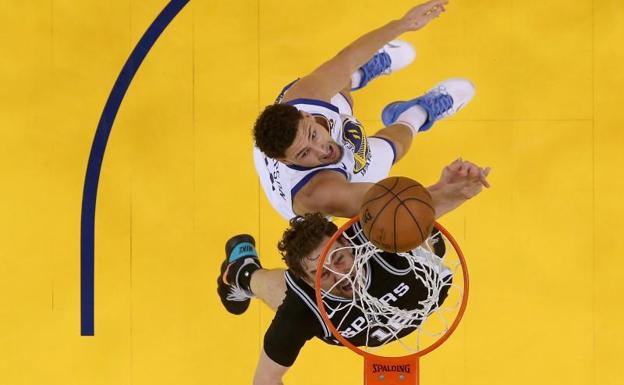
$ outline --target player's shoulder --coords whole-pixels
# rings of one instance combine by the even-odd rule
[[[306,112],[318,118],[322,118],[325,120],[325,124],[331,132],[336,128],[341,127],[342,120],[340,111],[338,107],[330,102],[324,100],[305,97],[299,97],[291,99],[285,98],[281,104],[289,105],[294,107],[301,111]]]
[[[285,98],[280,104],[290,105],[295,107],[301,110],[312,109],[319,109],[323,111],[327,110],[337,114],[340,116],[340,112],[338,107],[332,104],[331,102],[311,97],[298,97],[294,98]]]
[[[311,307],[316,308],[315,297],[315,292],[304,280],[298,277],[289,270],[285,271],[286,292],[286,296],[283,304],[290,310],[299,312],[304,311],[304,313],[309,311]]]

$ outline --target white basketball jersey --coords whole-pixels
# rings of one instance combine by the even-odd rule
[[[351,107],[345,104],[343,95],[338,95],[331,100],[338,98],[342,99],[342,106],[341,110],[333,104],[318,100],[308,99],[296,99],[284,103],[291,105],[316,117],[324,119],[332,137],[344,149],[342,158],[338,163],[311,167],[304,167],[292,165],[287,165],[275,159],[266,157],[258,148],[254,146],[254,162],[262,186],[272,206],[283,216],[287,219],[297,216],[292,209],[294,196],[318,173],[322,171],[328,171],[340,173],[350,182],[376,182],[386,177],[394,161],[395,151],[393,144],[385,139],[377,137],[367,138],[361,124],[351,115]],[[336,104],[341,102],[336,99]]]

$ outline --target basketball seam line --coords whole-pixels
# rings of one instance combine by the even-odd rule
[[[400,179],[396,178],[391,188],[377,183],[373,186],[378,186],[386,190],[385,193],[366,202],[361,206],[365,206],[366,204],[385,196],[389,193],[393,195],[393,196],[376,214],[370,226],[369,235],[372,235],[377,219],[392,201],[396,198],[400,202],[398,207],[403,206],[410,214],[412,218],[416,223],[423,240],[425,239],[421,228],[407,207],[403,205],[403,200],[398,195],[414,187],[423,187],[423,189],[429,193],[423,185],[415,181],[410,185],[395,193],[391,190],[398,185]],[[393,218],[394,250],[396,253],[396,209]],[[407,198],[404,200],[417,200],[429,207],[435,214],[435,210],[432,206],[417,198]]]
[[[369,237],[373,232],[374,226],[379,216],[383,211],[390,203],[392,200],[391,198],[379,211],[376,215],[372,222],[370,226]],[[394,188],[399,183],[399,179],[396,179],[394,185],[391,187]],[[384,185],[375,184],[375,186],[379,186],[385,189],[387,189]],[[391,193],[391,191],[387,190],[385,194],[381,195],[384,196],[389,192]],[[396,198],[396,195],[395,197],[392,198]]]

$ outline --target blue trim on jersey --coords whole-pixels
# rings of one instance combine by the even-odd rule
[[[292,87],[300,78],[297,78],[286,85],[282,90],[278,96],[275,101],[276,104],[281,103],[281,100],[283,100],[285,94],[288,89]]]
[[[338,114],[339,114],[339,110],[337,107],[330,103],[320,100],[316,99],[298,98],[299,99],[294,99],[284,103],[284,104],[289,105],[302,104],[306,104],[320,106],[331,110]]]
[[[397,156],[396,148],[395,144],[390,140],[386,138],[378,136],[372,136],[368,138],[370,139],[373,138],[377,138],[385,141],[391,146],[393,153],[393,159],[392,164],[395,164],[396,160],[396,154]]]
[[[308,167],[302,166],[285,164],[285,163],[283,164],[290,168],[299,171],[308,171],[331,165],[335,163],[322,164],[317,166]]]
[[[302,189],[310,180],[313,177],[318,173],[322,171],[336,171],[341,173],[348,179],[347,172],[340,168],[324,168],[326,169],[321,169],[311,172],[302,178],[291,190],[291,204],[295,203],[294,202],[294,198],[298,191]]]
[[[238,259],[246,257],[253,257],[258,258],[255,248],[253,244],[249,242],[241,242],[234,247],[230,254],[229,259],[228,257],[230,263],[235,261]]]

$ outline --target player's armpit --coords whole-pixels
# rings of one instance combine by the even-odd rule
[[[314,176],[295,196],[293,200],[293,208],[295,212],[300,215],[307,213],[320,212],[326,215],[349,218],[357,215],[361,206],[363,198],[366,192],[372,185],[372,183],[349,183],[343,174],[333,171],[323,171]]]
[[[283,385],[282,378],[283,376],[289,368],[281,365],[270,359],[262,348],[260,357],[254,377],[253,385]]]

